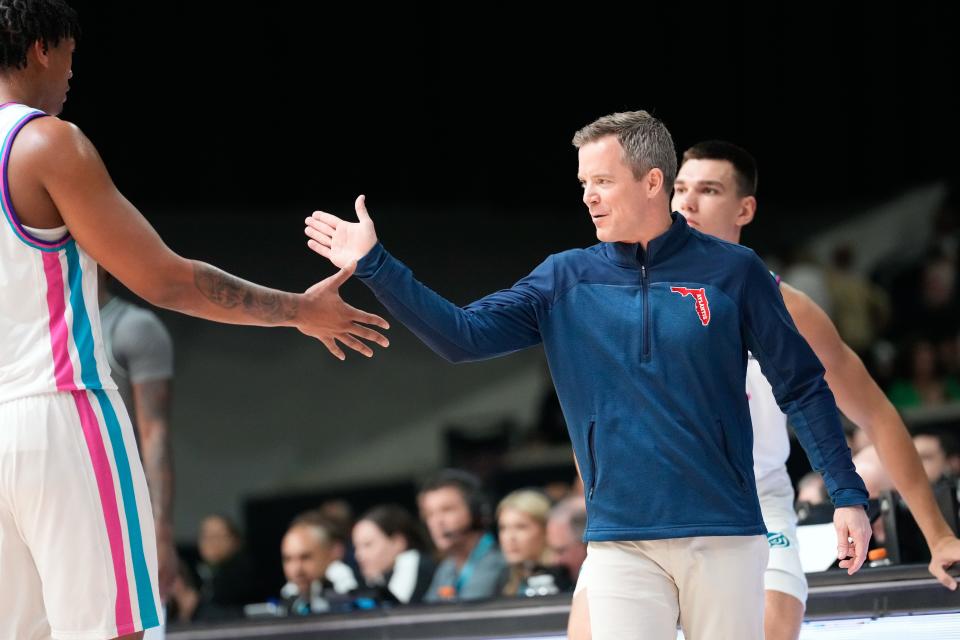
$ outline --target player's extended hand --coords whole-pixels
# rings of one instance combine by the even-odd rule
[[[358,261],[368,253],[377,243],[377,238],[374,225],[365,207],[365,196],[360,194],[355,203],[358,222],[349,222],[329,213],[317,211],[305,220],[305,233],[310,239],[307,244],[312,250],[331,261],[336,267],[341,268]]]
[[[388,322],[379,316],[361,311],[344,302],[339,294],[339,288],[350,278],[355,268],[355,263],[349,263],[337,273],[310,287],[303,295],[303,303],[297,318],[297,327],[300,331],[321,341],[334,356],[341,360],[345,360],[345,355],[338,342],[368,357],[373,356],[373,351],[363,340],[371,341],[384,347],[390,346],[388,339],[379,332],[364,325],[372,325],[385,329],[389,328]]]
[[[940,540],[934,543],[931,548],[932,559],[928,567],[930,573],[934,575],[940,583],[949,589],[953,590],[957,590],[957,582],[953,577],[948,574],[946,570],[955,563],[960,562],[960,539],[951,535]]]
[[[866,559],[871,532],[871,526],[865,510],[862,506],[839,507],[834,510],[834,525],[837,533],[839,566],[848,571],[848,575],[852,575],[858,571]]]

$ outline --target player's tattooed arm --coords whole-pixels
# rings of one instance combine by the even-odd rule
[[[208,264],[194,262],[194,283],[201,293],[212,303],[223,308],[230,309],[240,306],[253,318],[270,323],[286,323],[296,318],[300,306],[296,295],[273,290],[242,280]]]

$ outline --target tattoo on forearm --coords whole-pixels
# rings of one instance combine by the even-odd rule
[[[268,290],[231,275],[204,263],[194,263],[194,280],[197,287],[206,298],[216,305],[230,309],[240,306],[250,315],[258,319],[273,322],[290,320],[296,317],[298,309],[298,302],[294,296]]]

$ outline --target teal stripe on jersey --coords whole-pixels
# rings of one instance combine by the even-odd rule
[[[158,610],[154,600],[152,584],[145,557],[140,522],[129,459],[127,455],[119,420],[106,392],[100,388],[93,391],[98,400],[107,429],[117,470],[124,510],[141,620],[144,629],[159,626]]]
[[[92,389],[102,388],[102,383],[99,377],[94,351],[94,340],[91,326],[83,294],[83,274],[79,258],[79,254],[75,243],[71,243],[66,246],[66,254],[68,269],[68,279],[70,290],[69,299],[73,314],[73,336],[80,362],[81,379],[85,388]]]
[[[95,357],[92,328],[83,297],[82,284],[83,275],[75,242],[66,246],[70,295],[70,304],[73,311],[73,333],[79,356],[82,382],[97,396],[110,441],[123,503],[132,563],[133,567],[141,620],[145,629],[159,624],[157,607],[154,601],[152,585],[145,557],[140,522],[130,464],[116,412],[102,386]]]

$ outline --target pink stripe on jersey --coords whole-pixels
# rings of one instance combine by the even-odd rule
[[[42,257],[47,286],[47,304],[49,316],[49,327],[54,366],[54,374],[58,390],[64,391],[77,389],[74,379],[74,371],[69,351],[69,340],[66,321],[65,290],[61,264],[59,254],[43,252]]]
[[[116,495],[116,489],[100,426],[86,391],[76,390],[72,392],[76,403],[84,435],[93,466],[107,531],[117,588],[115,607],[117,630],[118,635],[130,634],[137,630],[133,621],[124,544]]]

